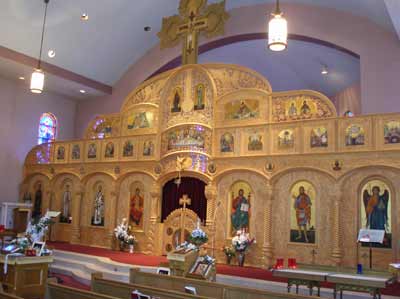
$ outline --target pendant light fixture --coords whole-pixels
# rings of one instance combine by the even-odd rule
[[[48,4],[50,0],[44,0],[45,6],[45,10],[43,23],[41,39],[40,50],[37,69],[32,73],[30,85],[30,89],[32,93],[36,93],[38,94],[42,93],[44,85],[44,81],[45,77],[43,70],[41,68],[41,61],[43,45],[45,29],[46,20],[47,14],[47,10]]]
[[[272,14],[273,18],[269,21],[268,32],[268,48],[273,51],[284,51],[287,47],[287,39],[288,33],[287,26],[287,22],[285,18],[283,18],[283,14],[280,9],[279,0],[277,0],[276,5],[276,11]]]

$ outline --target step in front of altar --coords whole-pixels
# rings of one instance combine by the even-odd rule
[[[94,256],[58,250],[54,250],[54,261],[50,268],[52,272],[71,276],[78,281],[89,286],[91,277],[90,278],[91,273],[100,272],[103,274],[106,279],[115,280],[123,282],[129,282],[129,269],[136,266],[115,262],[108,258]],[[150,267],[140,266],[140,270],[148,272],[156,272],[156,268]]]

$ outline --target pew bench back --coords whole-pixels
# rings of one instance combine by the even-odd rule
[[[150,285],[157,288],[172,290],[183,290],[184,287],[189,285],[195,287],[199,295],[219,299],[250,299],[254,298],[261,299],[314,299],[319,298],[319,297],[277,292],[255,289],[245,287],[229,285],[207,281],[174,276],[162,275],[140,271],[137,267],[130,270],[130,282],[134,284],[146,285]]]
[[[87,291],[68,287],[56,283],[50,282],[47,285],[45,299],[118,299],[118,298],[97,293],[91,291]]]
[[[150,285],[144,285],[127,283],[105,279],[104,280],[101,273],[93,273],[91,281],[91,290],[94,292],[112,296],[123,299],[127,299],[131,298],[131,292],[137,290],[146,295],[153,297],[157,297],[161,299],[211,299],[210,297],[206,297],[197,295],[193,295],[185,293],[183,288],[179,290],[171,290],[171,289],[155,287]]]

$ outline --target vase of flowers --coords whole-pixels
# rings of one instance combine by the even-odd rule
[[[119,247],[120,251],[124,251],[125,247],[125,240],[127,239],[129,227],[127,223],[127,219],[125,218],[123,218],[121,223],[117,225],[117,226],[114,230],[114,234],[119,243]]]
[[[236,256],[235,251],[233,247],[231,246],[226,246],[223,248],[223,252],[225,253],[227,264],[230,265],[232,258]]]
[[[33,244],[33,243],[43,241],[45,235],[48,230],[50,225],[54,223],[49,216],[46,215],[42,217],[38,220],[33,220],[29,223],[25,234],[29,241]]]
[[[119,247],[120,251],[124,251],[127,244],[129,247],[129,252],[133,254],[134,246],[134,245],[137,241],[134,235],[130,233],[131,228],[128,224],[126,218],[123,218],[121,223],[114,229],[114,234],[116,238],[119,242]]]
[[[134,245],[137,241],[134,235],[128,235],[125,240],[125,243],[128,244],[129,248],[129,253],[133,254],[134,252]]]
[[[193,244],[198,248],[202,245],[208,241],[208,237],[206,233],[200,228],[200,223],[198,220],[197,227],[197,228],[193,230],[189,236],[189,242]]]
[[[245,257],[246,253],[251,245],[255,242],[255,238],[250,238],[249,234],[247,233],[243,230],[239,230],[234,238],[232,238],[232,245],[236,253],[237,253],[238,263],[239,266],[243,267],[245,261]]]

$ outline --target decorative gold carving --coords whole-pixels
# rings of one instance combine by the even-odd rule
[[[225,1],[224,1],[206,6],[208,0],[181,0],[179,7],[179,15],[163,18],[162,29],[158,34],[160,41],[161,49],[176,46],[183,38],[182,60],[182,64],[196,64],[198,55],[198,39],[201,32],[205,32],[207,37],[211,37],[223,34],[225,21],[230,17],[225,10]]]
[[[157,77],[145,82],[131,93],[127,98],[124,103],[121,111],[125,111],[132,108],[133,106],[144,103],[159,105],[162,90],[167,79],[168,72]]]
[[[210,72],[216,87],[217,97],[220,97],[228,93],[242,89],[257,89],[266,91],[271,93],[271,88],[268,82],[260,75],[247,69],[242,69],[236,66],[222,65],[212,65],[206,69]]]

